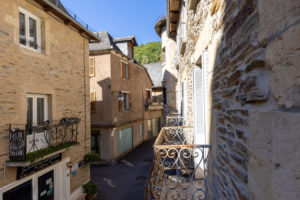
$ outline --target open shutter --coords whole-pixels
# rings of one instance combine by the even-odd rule
[[[125,78],[126,74],[126,63],[122,62],[121,63],[121,72],[122,78],[126,79]]]
[[[91,112],[96,112],[96,92],[91,92],[90,94],[91,108]]]
[[[129,102],[129,109],[131,112],[132,108],[132,103],[131,94],[128,94]]]
[[[93,57],[91,58],[89,58],[89,75],[90,77],[95,76],[95,58]]]

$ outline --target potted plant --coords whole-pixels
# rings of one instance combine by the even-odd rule
[[[84,163],[87,163],[99,161],[100,159],[99,155],[96,153],[89,153],[85,155],[84,158]]]
[[[95,199],[95,198],[97,195],[98,190],[97,186],[93,181],[89,181],[89,182],[85,184],[82,186],[83,188],[84,193],[86,193],[86,195],[85,199],[87,200],[91,200]]]

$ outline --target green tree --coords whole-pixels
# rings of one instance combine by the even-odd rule
[[[162,55],[161,42],[149,42],[149,43],[138,45],[140,46],[135,47],[135,56],[134,56],[136,61],[142,64],[146,64],[156,62],[161,62],[162,58]]]

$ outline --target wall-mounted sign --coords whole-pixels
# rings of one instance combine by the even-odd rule
[[[17,172],[17,180],[21,179],[29,175],[36,173],[36,172],[41,170],[61,161],[61,154],[62,153],[58,154],[43,160],[33,164],[27,167],[18,167]]]

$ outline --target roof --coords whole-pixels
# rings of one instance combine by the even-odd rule
[[[90,43],[89,45],[90,51],[101,50],[105,50],[114,49],[121,52],[120,50],[114,42],[112,37],[108,32],[104,31],[105,32],[96,32],[95,34],[99,37],[101,41],[97,43]]]
[[[128,37],[115,38],[114,37],[113,42],[117,43],[122,42],[130,42],[134,45],[132,46],[138,46],[137,42],[136,41],[135,36],[126,36]]]
[[[151,63],[149,64],[145,64],[143,65],[147,70],[153,82],[153,87],[162,87],[162,67],[161,63]]]
[[[84,24],[80,23],[74,18],[72,16],[63,5],[60,0],[34,0],[38,3],[43,7],[46,12],[50,12],[57,16],[59,18],[63,20],[66,25],[71,26],[79,31],[80,34],[85,36],[86,37],[92,42],[97,42],[100,40],[99,39],[94,33],[89,30],[90,29],[89,26]]]
[[[155,25],[155,27],[154,27],[157,34],[161,37],[163,27],[167,26],[166,25],[166,16],[163,17],[159,19],[158,20]]]

